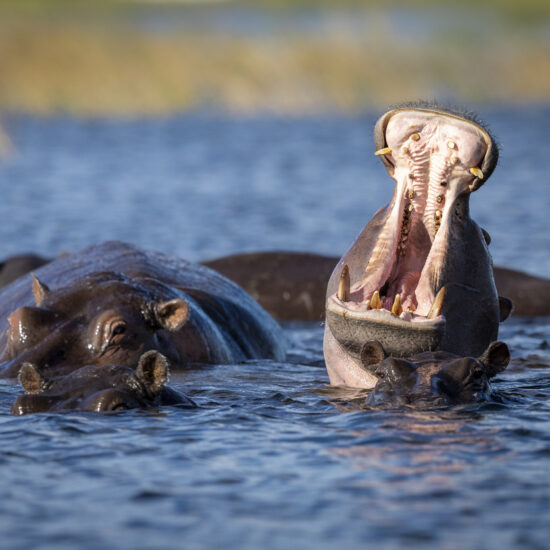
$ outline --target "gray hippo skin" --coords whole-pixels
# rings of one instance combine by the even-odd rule
[[[311,253],[286,251],[265,251],[238,254],[202,262],[202,264],[215,270],[235,282],[244,289],[269,313],[278,321],[319,321],[325,316],[326,287],[331,275],[340,258]],[[518,271],[495,266],[492,270],[498,293],[512,300],[514,316],[550,316],[550,280],[534,276]]]
[[[123,365],[135,368],[141,355],[148,350],[156,350],[167,356],[174,368],[191,363],[232,363],[254,358],[284,358],[284,339],[280,327],[251,297],[235,284],[208,268],[153,252],[145,252],[129,245],[117,242],[107,242],[58,259],[37,270],[34,275],[20,278],[0,292],[0,374],[5,377],[15,377],[24,363],[34,363],[45,376],[62,375],[84,365]]]
[[[510,360],[509,348],[502,342],[492,342],[480,357],[463,357],[443,351],[425,352],[406,358],[387,357],[380,343],[373,341],[365,344],[362,350],[362,362],[365,369],[374,373],[378,380],[376,385],[367,398],[366,404],[375,407],[394,407],[399,406],[434,407],[469,403],[491,398],[490,379],[505,369]]]
[[[35,365],[26,362],[21,369],[18,378],[26,394],[18,397],[11,410],[11,413],[20,415],[32,413],[71,410],[94,412],[118,411],[136,408],[149,408],[162,405],[176,405],[181,407],[196,408],[195,402],[166,386],[169,374],[169,367],[167,359],[157,351],[148,351],[140,357],[136,370],[118,365],[92,366],[82,367],[64,376],[45,377]]]
[[[469,197],[493,172],[499,156],[491,135],[471,115],[454,113],[428,104],[417,104],[390,110],[378,120],[374,133],[376,151],[397,185],[390,205],[379,210],[335,268],[327,287],[324,353],[331,384],[370,388],[376,384],[377,377],[361,368],[360,352],[364,342],[377,339],[389,355],[404,357],[439,349],[461,356],[478,356],[496,338],[501,317],[499,299],[493,278],[492,263],[487,244],[489,240],[469,215]],[[503,301],[503,309],[510,313],[511,303]]]

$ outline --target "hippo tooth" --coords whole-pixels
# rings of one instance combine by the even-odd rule
[[[344,264],[341,274],[337,292],[337,298],[343,302],[349,301],[350,289],[350,281],[349,270],[348,265]]]
[[[391,154],[392,152],[391,148],[387,147],[375,151],[377,152],[373,153],[377,156]]]
[[[468,171],[477,178],[482,180],[483,178],[484,180],[484,175],[482,171],[477,167],[473,167]]]
[[[33,274],[32,277],[32,289],[35,300],[36,305],[40,306],[47,295],[50,291],[49,287],[43,283]]]
[[[366,308],[366,310],[368,310],[372,309],[371,304],[370,306],[371,302],[370,300],[366,300],[365,304]]]
[[[373,294],[371,298],[371,308],[374,309],[381,309],[382,305],[381,303],[379,291],[378,290],[373,293]]]
[[[430,319],[437,317],[440,315],[443,307],[445,294],[445,287],[442,287],[437,294],[430,310],[428,313],[427,318]]]
[[[400,294],[396,294],[392,308],[392,313],[395,315],[400,316],[403,311]]]

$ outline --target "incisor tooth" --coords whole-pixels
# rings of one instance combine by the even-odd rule
[[[381,309],[382,306],[380,298],[379,292],[378,290],[373,293],[370,303],[372,309]]]
[[[434,300],[433,304],[427,316],[428,319],[430,319],[440,316],[444,302],[445,292],[445,287],[443,286],[439,291],[436,296]]]
[[[477,178],[482,180],[483,178],[484,180],[484,175],[482,171],[477,167],[473,167],[468,171]]]
[[[410,136],[413,141],[418,141],[420,139],[420,135],[417,133],[415,133]]]
[[[392,313],[395,315],[400,316],[403,311],[402,305],[401,302],[400,294],[396,294],[392,308]]]
[[[376,151],[374,154],[377,156],[385,155],[387,154],[391,154],[392,152],[391,148],[390,147],[386,147]]]
[[[370,305],[370,300],[366,300],[365,305],[366,306],[366,310],[368,310],[372,309]]]
[[[337,294],[338,299],[344,302],[349,301],[350,287],[350,283],[349,268],[345,263],[341,273],[338,287]]]

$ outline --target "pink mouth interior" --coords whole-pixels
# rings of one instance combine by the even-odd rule
[[[349,301],[345,300],[345,308],[359,312],[368,310],[367,300],[371,300],[374,292],[379,291],[383,309],[391,311],[396,295],[400,295],[403,312],[400,316],[408,320],[416,320],[427,315],[433,303],[435,294],[439,289],[434,276],[443,265],[452,226],[448,219],[455,199],[459,194],[467,192],[474,179],[470,169],[479,165],[487,149],[486,136],[481,129],[472,123],[432,112],[402,111],[392,116],[386,128],[386,142],[391,151],[384,156],[390,164],[390,173],[396,182],[396,189],[385,224],[381,230],[362,278],[358,282],[351,281]]]

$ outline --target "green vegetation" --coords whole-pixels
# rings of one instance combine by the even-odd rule
[[[383,105],[404,100],[445,95],[464,101],[534,101],[550,99],[550,42],[545,38],[550,4],[545,0],[523,0],[520,19],[514,18],[520,4],[509,0],[488,0],[484,26],[476,23],[481,8],[462,10],[465,23],[405,35],[395,24],[388,7],[404,4],[389,0],[339,2],[337,8],[327,0],[263,0],[248,9],[265,15],[266,32],[221,32],[213,26],[171,25],[161,31],[137,25],[131,15],[147,13],[163,1],[143,6],[144,0],[0,0],[0,109],[46,113],[63,111],[86,114],[107,114],[162,113],[210,106],[233,112],[274,111],[292,113],[308,113],[333,110],[351,112],[373,105]],[[286,31],[284,24],[269,25],[270,17],[290,16],[290,6],[317,6],[324,15],[322,32]],[[162,9],[181,15],[202,10],[207,20],[220,6],[178,6],[164,2]],[[439,10],[438,20],[445,21],[445,8],[434,0],[411,0],[407,9]],[[353,20],[338,17],[344,5],[353,6]],[[237,2],[226,2],[222,9],[226,9]]]

